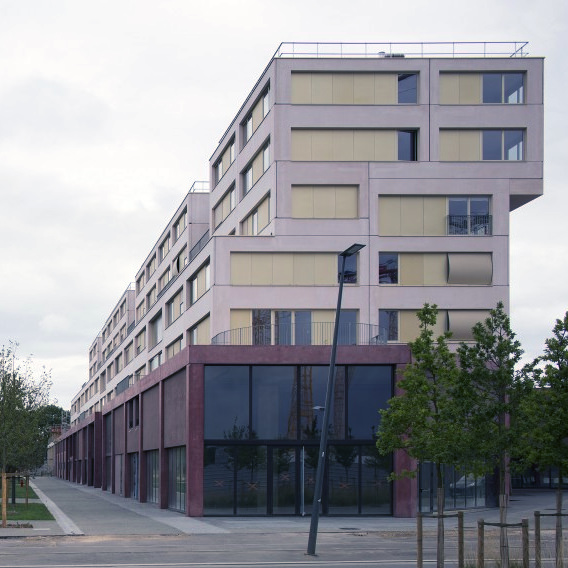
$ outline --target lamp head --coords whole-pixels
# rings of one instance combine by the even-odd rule
[[[344,257],[349,257],[355,254],[360,250],[366,246],[367,245],[361,244],[359,244],[355,243],[338,255]]]

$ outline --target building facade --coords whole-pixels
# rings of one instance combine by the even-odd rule
[[[325,514],[390,514],[409,516],[426,503],[432,480],[386,482],[389,471],[404,469],[406,456],[378,457],[373,440],[381,409],[396,392],[397,371],[411,360],[407,343],[418,334],[417,310],[426,302],[439,305],[438,331],[451,330],[454,341],[469,340],[472,326],[500,301],[509,306],[509,213],[543,193],[543,59],[524,56],[525,45],[483,44],[473,53],[438,44],[432,57],[423,52],[432,45],[382,47],[374,44],[281,44],[211,155],[209,182],[194,183],[109,316],[89,351],[90,375],[71,404],[72,427],[56,448],[56,471],[60,477],[194,515],[309,514],[316,451],[337,298],[338,253],[357,241],[366,247],[347,261],[339,334],[338,367],[323,504]],[[481,484],[470,496],[457,497],[456,506],[480,504],[485,497]]]

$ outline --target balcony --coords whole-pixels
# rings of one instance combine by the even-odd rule
[[[310,324],[300,325],[262,325],[233,329],[222,332],[212,338],[212,345],[260,345],[264,346],[277,345],[310,345],[314,346],[331,345],[333,340],[334,322],[315,322]],[[387,343],[387,329],[375,325],[346,323],[339,325],[338,334],[338,345],[378,345]]]
[[[483,236],[492,235],[492,215],[447,215],[447,235],[462,235]]]

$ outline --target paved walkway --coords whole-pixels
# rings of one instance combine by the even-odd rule
[[[310,517],[225,517],[189,518],[172,511],[159,509],[154,505],[123,498],[104,491],[67,482],[51,477],[40,477],[31,482],[32,487],[54,516],[55,521],[32,521],[33,528],[0,528],[0,538],[46,535],[153,535],[266,533],[309,533]],[[415,531],[416,519],[401,519],[390,517],[320,517],[319,532],[347,532],[351,531],[384,532]],[[525,491],[516,491],[511,499],[508,518],[509,522],[519,522],[523,518],[528,518],[532,527],[535,509],[548,514],[555,511],[555,496],[553,491]],[[475,528],[479,517],[494,523],[498,520],[498,509],[479,509],[465,511],[465,528]],[[553,517],[543,517],[542,529],[552,528],[555,522]],[[437,520],[428,518],[424,520],[425,529],[434,528]],[[458,523],[454,517],[446,521],[449,530]]]

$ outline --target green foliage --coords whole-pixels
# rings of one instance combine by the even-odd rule
[[[10,472],[32,470],[42,465],[45,458],[49,434],[52,425],[49,421],[52,410],[47,410],[49,391],[51,385],[49,374],[44,369],[36,379],[33,372],[30,358],[21,363],[15,355],[15,345],[0,350],[0,467],[3,471]]]
[[[433,331],[437,317],[437,306],[426,304],[417,314],[420,322],[420,333],[417,339],[409,344],[412,352],[413,360],[405,369],[403,378],[398,384],[403,392],[389,401],[389,407],[385,410],[381,410],[381,422],[377,435],[377,447],[380,453],[385,454],[401,449],[417,460],[461,467],[467,459],[468,449],[465,444],[467,423],[463,409],[468,407],[467,400],[460,398],[466,395],[460,383],[460,375],[455,356],[450,350],[447,343],[452,334],[447,332],[435,339]],[[404,472],[406,476],[414,472]]]

